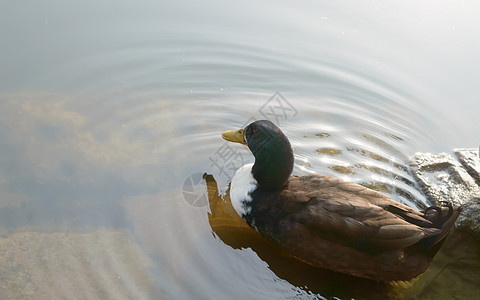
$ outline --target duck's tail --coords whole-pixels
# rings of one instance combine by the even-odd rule
[[[441,201],[441,206],[432,206],[427,208],[424,213],[424,218],[431,222],[432,226],[428,228],[424,228],[425,234],[426,232],[426,237],[420,241],[418,246],[420,246],[426,250],[429,254],[435,255],[445,240],[446,237],[450,231],[458,217],[462,209],[461,206],[453,207],[451,203],[445,201]]]

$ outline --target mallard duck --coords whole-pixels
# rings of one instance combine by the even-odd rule
[[[414,278],[425,271],[449,232],[460,212],[460,208],[445,202],[438,206],[430,206],[423,212],[419,212],[393,200],[385,195],[360,185],[325,175],[315,174],[304,176],[291,175],[294,163],[293,151],[289,141],[283,132],[274,124],[267,120],[258,120],[240,130],[223,132],[222,137],[228,141],[239,143],[247,146],[255,157],[255,162],[244,166],[237,170],[231,182],[230,191],[230,199],[235,210],[251,227],[298,259],[315,266],[351,275],[380,281],[407,280]]]

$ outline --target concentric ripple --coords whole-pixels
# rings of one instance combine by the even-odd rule
[[[379,69],[374,60],[360,51],[347,57],[327,44],[337,30],[330,24],[321,33],[327,42],[292,45],[285,35],[268,43],[244,33],[232,39],[228,31],[215,35],[202,34],[195,28],[159,34],[118,40],[109,46],[50,66],[33,85],[49,92],[23,91],[0,96],[0,154],[0,195],[8,199],[0,203],[0,224],[13,240],[7,246],[27,257],[37,254],[38,259],[12,260],[12,271],[20,264],[33,279],[32,289],[47,298],[54,291],[63,298],[93,298],[101,294],[114,298],[228,299],[353,297],[371,295],[363,281],[323,272],[296,262],[258,236],[234,214],[229,206],[228,186],[235,169],[254,160],[246,146],[224,142],[221,131],[239,128],[254,120],[269,118],[280,126],[290,139],[295,151],[295,174],[321,173],[352,181],[381,192],[404,204],[420,209],[430,204],[419,191],[408,169],[408,160],[413,153],[433,149],[440,141],[430,133],[440,128],[435,115],[424,116],[425,107],[416,85],[387,68]],[[25,250],[30,239],[39,243],[35,253]]]

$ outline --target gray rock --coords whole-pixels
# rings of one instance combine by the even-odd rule
[[[458,158],[469,174],[476,180],[477,184],[480,184],[480,169],[479,150],[477,149],[454,149],[455,153]]]
[[[480,188],[475,181],[462,166],[458,161],[454,159],[451,155],[443,153],[436,155],[428,153],[418,153],[410,160],[410,169],[413,175],[427,196],[432,205],[436,205],[441,201],[447,201],[455,205],[462,205],[463,209],[456,223],[457,227],[466,229],[473,232],[476,237],[480,239]],[[462,153],[468,153],[463,150]]]
[[[460,228],[465,228],[473,233],[478,240],[480,240],[480,197],[475,197],[470,200],[463,205],[463,209],[461,214],[457,220],[456,225]]]
[[[436,204],[440,201],[448,201],[455,205],[461,205],[467,202],[477,195],[480,195],[480,188],[475,181],[465,170],[458,161],[454,159],[451,155],[443,153],[436,155],[428,153],[418,153],[410,160],[410,168],[415,178],[425,192],[432,204]]]

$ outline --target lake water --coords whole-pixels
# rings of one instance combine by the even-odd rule
[[[239,128],[256,119],[270,119],[282,128],[295,148],[295,174],[321,173],[353,181],[382,192],[418,210],[429,204],[408,172],[408,159],[416,152],[451,152],[454,147],[477,147],[480,140],[478,129],[480,64],[479,3],[472,1],[336,1],[331,3],[274,1],[242,3],[222,1],[168,3],[157,1],[83,1],[77,4],[51,0],[25,3],[7,2],[0,5],[0,244],[0,292],[8,299],[98,298],[105,299],[209,299],[384,298],[392,292],[388,286],[311,268],[294,261],[254,234],[230,209],[227,188],[235,169],[254,158],[245,147],[221,140],[221,131]]]

